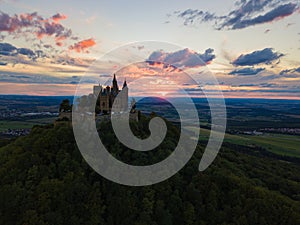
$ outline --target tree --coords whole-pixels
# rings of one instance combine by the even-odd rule
[[[61,102],[59,110],[61,112],[71,112],[72,110],[72,105],[70,105],[70,103],[69,99],[65,99]]]

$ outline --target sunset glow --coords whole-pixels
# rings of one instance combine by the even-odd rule
[[[247,8],[245,3],[234,4],[234,1],[227,0],[223,1],[215,0],[208,2],[188,2],[176,1],[171,4],[159,2],[159,10],[154,2],[141,4],[137,1],[122,3],[116,8],[112,2],[101,2],[87,1],[83,7],[81,1],[73,1],[71,8],[67,2],[53,4],[47,0],[38,9],[36,0],[20,1],[5,0],[0,2],[1,7],[0,18],[0,94],[55,95],[73,95],[76,89],[76,85],[99,57],[114,49],[130,42],[149,40],[167,41],[183,47],[175,51],[164,49],[150,49],[137,43],[132,49],[128,49],[117,58],[107,61],[105,66],[95,72],[95,77],[112,76],[109,71],[118,70],[118,76],[126,77],[130,85],[131,80],[145,76],[158,77],[162,76],[178,84],[183,88],[191,89],[181,70],[202,68],[211,72],[217,79],[226,98],[257,98],[300,99],[300,62],[299,33],[300,23],[299,2],[295,0],[277,1],[273,4],[262,1]],[[123,68],[119,65],[126,65],[126,58],[134,57],[133,51],[149,55],[146,61]],[[214,92],[214,85],[204,84],[202,88]],[[158,87],[156,92],[162,95],[171,95],[167,92],[161,92]],[[91,80],[87,87],[91,89],[96,80]],[[129,5],[133,9],[129,12],[125,12]],[[195,57],[201,58],[202,62],[196,62]],[[193,92],[196,98],[197,89],[193,87]]]

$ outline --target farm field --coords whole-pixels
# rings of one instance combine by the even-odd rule
[[[238,135],[226,134],[225,137],[224,142],[227,142],[240,145],[253,146],[257,146],[262,147],[267,150],[279,155],[282,155],[300,158],[300,136],[295,135],[277,134],[269,133],[265,133],[261,135]],[[211,130],[201,128],[200,133],[200,140],[208,140],[209,135]],[[195,127],[190,129],[196,129]]]

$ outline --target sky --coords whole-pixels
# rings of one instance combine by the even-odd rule
[[[53,95],[73,95],[81,78],[94,68],[100,58],[111,52],[118,54],[118,48],[129,44],[131,48],[117,59],[99,63],[102,67],[95,72],[101,77],[111,77],[114,71],[118,71],[121,86],[125,76],[129,84],[139,75],[151,76],[158,83],[160,75],[174,80],[197,94],[198,89],[213,91],[216,87],[215,82],[205,82],[200,85],[189,84],[182,77],[188,78],[181,71],[198,71],[197,81],[201,80],[202,70],[209,71],[216,78],[225,97],[230,98],[261,98],[300,99],[300,4],[298,0],[218,0],[202,1],[198,0],[148,1],[134,0],[130,1],[78,0],[45,1],[31,0],[0,0],[0,94]],[[146,63],[126,65],[127,58],[142,54]],[[152,45],[142,44],[149,40],[164,43],[172,43],[180,48],[165,48],[162,44]],[[92,85],[103,80],[85,79],[86,88],[92,91]],[[162,68],[160,63],[152,64],[157,61],[167,63],[170,67]],[[147,75],[143,74],[148,66]],[[179,70],[170,70],[172,66]],[[157,73],[157,67],[162,70]],[[168,70],[167,76],[164,69]],[[195,58],[200,58],[201,62]]]

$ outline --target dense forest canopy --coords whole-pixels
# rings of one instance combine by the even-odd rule
[[[142,187],[129,187],[110,182],[94,172],[84,160],[76,146],[71,125],[67,122],[60,122],[55,125],[41,126],[34,127],[29,136],[21,137],[11,143],[3,142],[0,151],[0,224],[11,225],[51,225],[102,224],[143,225],[238,224],[282,224],[300,224],[300,164],[296,162],[290,162],[265,154],[263,149],[254,146],[249,147],[227,143],[223,146],[218,156],[212,165],[204,172],[198,172],[198,165],[205,146],[205,142],[200,142],[192,159],[180,172],[164,182],[150,186]],[[156,162],[169,155],[177,144],[176,138],[179,134],[178,128],[168,122],[168,134],[161,146],[152,153],[136,153],[125,148],[116,140],[111,128],[110,122],[102,122],[101,126],[105,131],[100,134],[102,142],[111,147],[110,151],[118,159],[140,165]],[[131,127],[136,136],[145,137],[149,134],[144,129],[150,119],[144,116],[139,123],[132,122]]]

